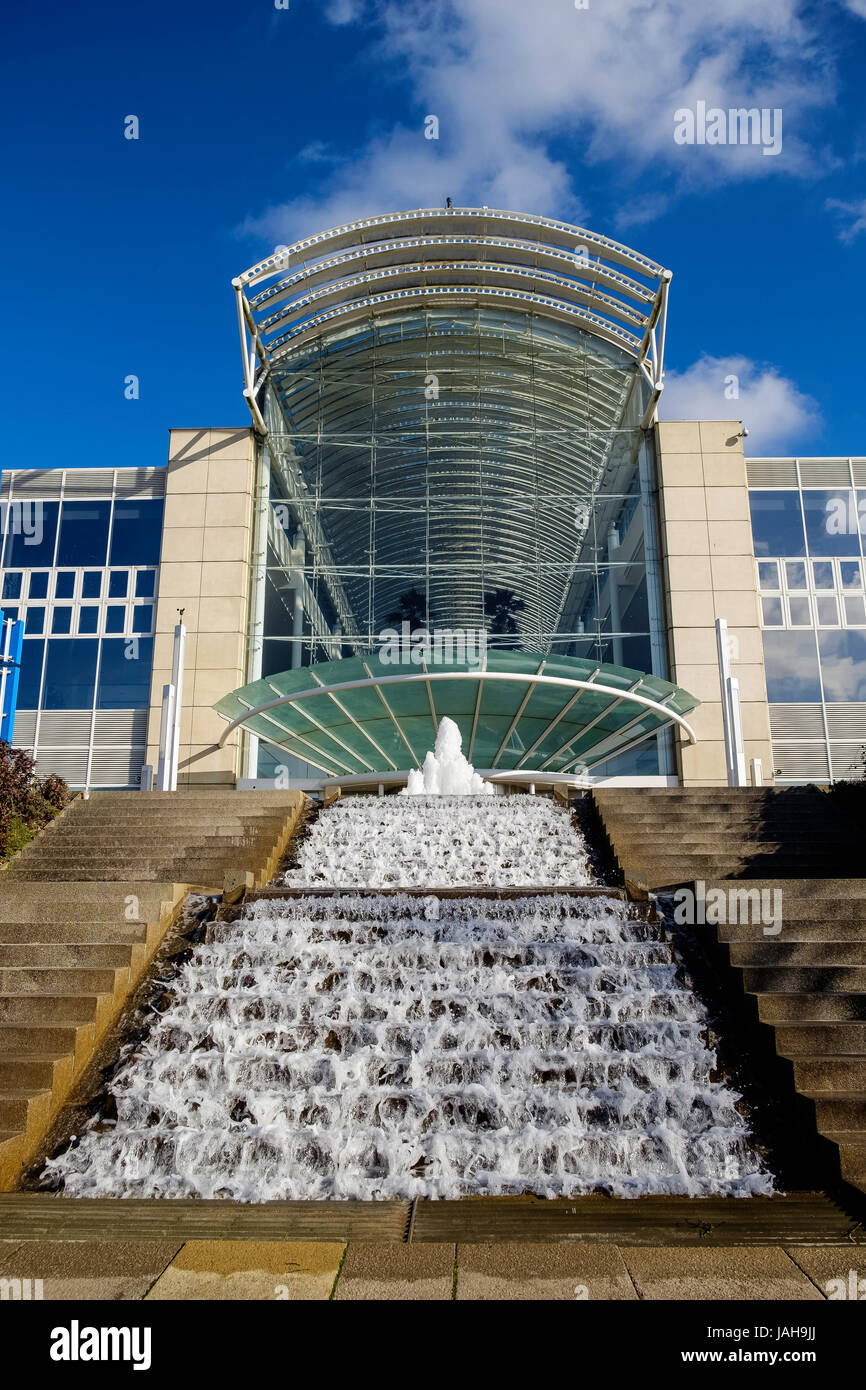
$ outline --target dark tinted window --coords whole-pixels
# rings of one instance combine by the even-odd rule
[[[47,573],[35,573],[30,576],[28,595],[29,599],[43,599],[47,597],[48,587],[48,577]]]
[[[831,490],[806,489],[803,493],[803,502],[809,550],[812,555],[860,555],[859,533],[859,522],[853,491],[843,489]]]
[[[110,511],[110,503],[106,501],[64,501],[62,510],[57,565],[75,567],[90,565],[104,565],[106,560]]]
[[[30,501],[13,502],[0,509],[6,543],[3,563],[7,567],[28,567],[51,566],[54,562],[54,551],[59,503]]]
[[[764,631],[763,641],[768,697],[769,703],[820,702],[821,695],[815,634],[810,631]]]
[[[3,583],[2,596],[4,600],[12,599],[16,600],[21,597],[22,579],[21,572],[17,573],[11,573],[4,576]]]
[[[63,638],[52,638],[48,642],[43,708],[59,710],[87,709],[92,707],[94,690],[98,641],[89,639]]]
[[[754,548],[756,557],[781,556],[805,556],[805,538],[799,496],[797,491],[770,490],[749,492]]]
[[[152,638],[103,639],[102,646],[97,706],[101,709],[115,709],[146,708],[149,703],[149,694],[152,659]]]
[[[818,634],[825,699],[828,702],[866,702],[866,632],[849,629],[833,631],[824,631]]]
[[[163,510],[163,501],[159,499],[136,501],[130,500],[116,501],[115,505],[111,544],[110,564],[116,565],[155,565],[159,563]]]
[[[41,640],[25,640],[22,645],[22,654],[17,703],[18,708],[32,710],[38,707],[39,693],[45,642]]]
[[[58,573],[56,579],[55,594],[55,598],[72,598],[74,591],[75,574],[69,572]]]

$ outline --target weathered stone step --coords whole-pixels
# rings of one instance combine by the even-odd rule
[[[57,995],[9,994],[0,996],[0,1023],[24,1026],[36,1024],[71,1025],[90,1023],[95,1019],[99,1003],[98,997],[94,995]]]
[[[36,1102],[50,1100],[50,1092],[44,1091],[33,1092],[25,1088],[16,1088],[0,1092],[0,1129],[9,1129],[15,1131],[23,1131],[27,1124],[29,1108]]]
[[[864,940],[864,903],[855,901],[842,902],[832,899],[807,900],[790,898],[783,895],[781,901],[784,939],[793,942],[825,941],[829,942],[860,941]],[[720,924],[717,928],[721,940],[728,942],[760,939],[760,933],[756,936],[750,923]],[[768,900],[772,907],[773,901],[772,895]]]
[[[767,1023],[814,1023],[859,1022],[866,1021],[866,996],[859,992],[851,993],[816,994],[810,991],[800,992],[758,994],[758,1010],[760,1019]]]
[[[805,877],[787,879],[767,876],[757,881],[727,878],[705,878],[706,889],[740,887],[746,885],[751,887],[757,884],[762,888],[782,890],[786,898],[792,900],[799,897],[807,900],[816,899],[866,900],[866,877],[813,879]],[[866,901],[862,904],[866,911]]]
[[[730,947],[730,959],[732,964],[738,966],[861,967],[866,967],[866,939],[847,942],[822,941],[801,943],[788,941],[783,920],[781,934],[771,940],[732,943]]]
[[[0,880],[0,917],[6,922],[35,922],[39,919],[81,921],[85,915],[96,921],[128,921],[137,901],[140,922],[159,920],[161,905],[173,903],[176,887],[172,880],[142,882],[128,879],[107,885],[96,882],[72,882],[54,879],[43,881],[9,880],[8,871]]]
[[[866,1130],[866,1091],[839,1095],[829,1091],[818,1091],[809,1095],[815,1106],[818,1128],[823,1135],[829,1130]]]
[[[112,968],[66,967],[57,968],[15,967],[11,968],[0,968],[0,996],[21,995],[44,995],[73,996],[89,993],[96,995],[113,993],[118,981],[118,973],[127,974],[129,969],[119,972]]]
[[[823,1056],[850,1055],[866,1056],[866,1022],[861,1023],[807,1024],[796,1026],[778,1026],[775,1031],[776,1048],[779,1054],[792,1059],[802,1056]]]
[[[852,967],[757,967],[751,966],[743,969],[743,981],[746,992],[754,994],[764,994],[776,991],[783,993],[812,992],[822,994],[843,994],[863,991],[866,996],[866,968]]]
[[[28,1025],[0,1024],[0,1057],[15,1056],[49,1055],[56,1059],[74,1053],[79,1044],[90,1039],[92,1029],[90,1024],[70,1026],[57,1025],[38,1020]]]
[[[855,1186],[866,1186],[866,1130],[841,1130],[824,1130],[824,1137],[836,1144],[840,1152],[840,1165],[843,1176]]]
[[[25,1089],[34,1093],[43,1090],[50,1090],[53,1085],[55,1070],[62,1059],[50,1054],[26,1053],[22,1051],[12,1054],[0,1054],[0,1092],[5,1092],[12,1088]]]
[[[59,945],[66,943],[73,945],[126,948],[146,942],[147,936],[147,925],[141,922],[125,922],[114,918],[107,921],[59,922],[46,921],[30,922],[0,923],[0,944],[12,946],[35,944]]]
[[[0,968],[39,968],[53,967],[130,968],[134,948],[125,944],[93,943],[83,944],[52,942],[38,944],[31,941],[17,944],[5,944],[0,941]]]
[[[866,1057],[851,1057],[843,1055],[817,1055],[794,1059],[794,1070],[797,1089],[804,1095],[811,1096],[820,1093],[846,1094],[850,1093],[857,1094],[866,1093]]]

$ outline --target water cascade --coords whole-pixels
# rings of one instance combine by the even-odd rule
[[[587,883],[586,853],[566,810],[538,797],[350,797],[320,815],[286,880],[297,888],[331,886],[334,894],[255,901],[234,922],[215,922],[171,983],[168,1007],[154,1018],[145,1040],[131,1044],[109,1087],[115,1111],[93,1120],[75,1145],[48,1163],[46,1175],[70,1196],[196,1196],[240,1199],[452,1197],[473,1194],[733,1194],[770,1193],[773,1181],[753,1149],[737,1093],[718,1080],[704,1012],[661,928],[615,897],[553,893],[445,898],[424,890],[459,884],[561,886]],[[351,889],[372,886],[406,891],[362,895]]]

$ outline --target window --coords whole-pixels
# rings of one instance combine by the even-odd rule
[[[836,596],[818,596],[816,600],[816,608],[818,625],[823,627],[830,626],[839,626],[839,611]]]
[[[138,598],[153,598],[155,590],[155,571],[152,570],[148,571],[139,571],[136,576],[135,595]]]
[[[61,516],[57,558],[57,564],[61,566],[77,567],[105,564],[108,540],[108,533],[111,505],[109,501],[64,501]]]
[[[781,597],[761,598],[763,622],[765,627],[782,627],[784,624]]]
[[[820,702],[821,694],[816,638],[814,632],[765,631],[763,635],[764,655],[769,703]],[[837,634],[824,634],[831,637]]]
[[[101,594],[102,576],[102,571],[90,571],[83,574],[82,589],[82,598],[89,599],[99,598]]]
[[[806,566],[804,562],[796,561],[789,561],[785,563],[786,586],[790,590],[803,590],[807,589],[807,579]]]
[[[112,571],[109,576],[109,585],[108,596],[111,598],[126,598],[128,590],[128,573],[125,571]]]
[[[22,652],[17,703],[19,709],[34,710],[39,707],[39,699],[45,642],[42,638],[37,640],[25,640],[22,645]]]
[[[97,709],[117,709],[146,708],[149,703],[150,681],[152,657],[152,639],[140,637],[121,639],[102,640]]]
[[[750,502],[753,538],[755,555],[759,559],[772,556],[804,556],[806,552],[805,539],[799,493],[795,491],[776,490],[750,492]]]
[[[126,609],[124,605],[112,605],[107,608],[105,630],[108,633],[123,633],[125,629]]]
[[[825,700],[829,702],[846,701],[866,702],[866,633],[848,629],[818,633]]]
[[[812,627],[811,605],[808,597],[791,597],[789,601],[790,623],[792,627]]]
[[[25,634],[42,634],[44,630],[45,614],[45,610],[44,606],[28,606],[26,611],[25,630]]]
[[[51,631],[56,634],[66,634],[70,633],[71,629],[72,607],[67,605],[57,605],[53,608]]]
[[[97,632],[99,611],[98,607],[89,605],[83,605],[79,611],[78,633],[83,634],[93,634]]]
[[[3,581],[2,596],[3,600],[17,600],[21,598],[22,582],[22,574],[20,573],[9,573],[5,575]]]
[[[26,500],[17,501],[13,500],[3,510],[5,541],[4,566],[8,568],[23,568],[53,565],[59,504],[55,502],[32,501]]]
[[[49,638],[47,649],[43,708],[53,710],[82,710],[92,708],[94,693],[98,642],[94,639],[68,638]]]
[[[762,561],[758,563],[759,584],[760,590],[776,590],[780,587],[779,576],[779,567],[777,561]]]
[[[133,612],[133,632],[137,634],[150,634],[153,624],[153,605],[147,605],[135,605]]]
[[[850,595],[846,594],[844,598],[845,619],[848,626],[861,626],[866,625],[866,601],[862,595]]]
[[[842,589],[862,589],[863,585],[861,561],[840,560],[839,566]]]
[[[847,490],[805,489],[802,495],[809,549],[811,553],[822,555],[860,555],[858,516],[853,491]]]
[[[835,586],[833,567],[831,561],[813,561],[812,567],[814,588],[818,590],[832,590]]]
[[[48,574],[44,572],[39,573],[32,573],[30,576],[28,594],[29,600],[40,599],[46,599],[48,591]]]
[[[163,512],[163,499],[137,500],[116,500],[112,531],[110,561],[111,565],[158,565],[160,556]]]
[[[55,598],[60,599],[72,598],[74,593],[75,579],[75,574],[72,572],[63,572],[57,574],[55,588]]]

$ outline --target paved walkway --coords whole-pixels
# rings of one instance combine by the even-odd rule
[[[587,1243],[471,1244],[209,1241],[169,1242],[5,1242],[0,1242],[0,1286],[3,1298],[15,1297],[14,1280],[42,1280],[43,1298],[65,1300],[381,1300],[627,1300],[788,1299],[820,1301],[827,1298],[829,1280],[845,1280],[846,1287],[862,1253],[854,1246],[637,1247]]]

